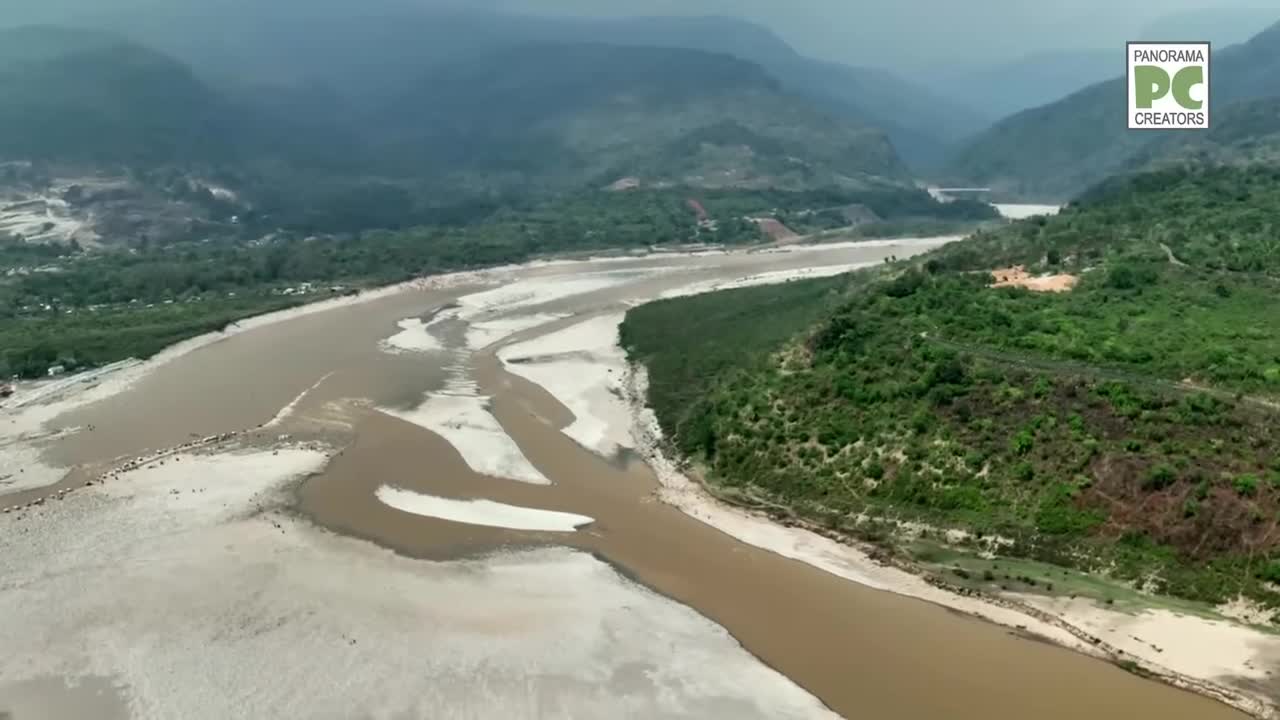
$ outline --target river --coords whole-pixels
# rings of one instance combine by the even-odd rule
[[[0,506],[44,503],[0,518],[0,708],[19,720],[41,717],[382,717],[907,718],[1208,720],[1245,717],[1234,710],[999,625],[853,581],[740,540],[665,501],[659,477],[628,445],[619,355],[605,331],[633,304],[715,283],[768,281],[799,271],[822,274],[920,252],[938,241],[899,241],[763,252],[537,264],[415,287],[246,330],[134,372],[129,383],[106,378],[91,403],[64,396],[10,444],[66,478],[57,486],[25,489],[0,497]],[[226,433],[236,435],[119,473],[129,459]],[[499,528],[524,522],[565,532]],[[451,513],[477,522],[460,523],[429,516]]]

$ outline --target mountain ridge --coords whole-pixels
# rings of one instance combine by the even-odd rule
[[[1113,173],[1124,171],[1144,148],[1159,142],[1167,133],[1128,130],[1123,121],[1125,110],[1125,79],[1121,77],[1097,83],[1050,104],[1023,111],[1003,119],[968,142],[952,158],[943,174],[949,178],[991,185],[997,189],[1027,197],[1062,200]],[[1212,63],[1212,113],[1226,112],[1233,103],[1280,95],[1280,21],[1255,34],[1249,41],[1214,52]]]
[[[0,43],[8,48],[9,64],[0,64],[0,90],[17,101],[0,107],[0,159],[61,164],[61,169],[36,169],[9,195],[49,202],[29,180],[47,174],[45,184],[73,183],[102,173],[163,205],[182,204],[192,191],[228,222],[233,218],[352,229],[334,213],[395,227],[434,216],[439,207],[600,189],[626,177],[644,186],[678,185],[793,189],[909,184],[911,178],[884,133],[828,112],[793,93],[759,65],[727,55],[696,50],[593,43],[550,43],[507,46],[426,68],[361,102],[323,85],[293,87],[288,91],[219,90],[176,59],[116,36],[45,28],[0,31]],[[218,177],[224,196],[239,198],[234,209],[204,197],[208,177]]]
[[[33,156],[37,159],[150,162],[161,158],[183,161],[207,158],[230,149],[218,136],[231,128],[231,109],[186,66],[161,53],[112,35],[44,26],[0,31],[0,94],[7,100],[0,108],[0,154]],[[149,113],[136,112],[138,105],[149,106]]]
[[[608,44],[674,47],[724,53],[762,66],[795,92],[857,122],[875,125],[888,132],[899,153],[920,168],[936,165],[950,144],[984,127],[991,118],[888,71],[829,63],[805,57],[771,30],[751,22],[722,16],[642,16],[630,18],[568,18],[510,14],[472,9],[414,10],[380,0],[374,7],[387,8],[381,17],[371,11],[358,15],[337,11],[304,13],[251,9],[236,14],[214,9],[199,15],[159,12],[96,21],[183,59],[228,83],[242,83],[246,78],[283,85],[322,82],[362,100],[395,91],[384,80],[408,67],[419,69],[466,57],[474,58],[504,47],[534,43],[604,42]]]

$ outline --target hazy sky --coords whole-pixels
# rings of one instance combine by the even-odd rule
[[[1258,30],[1261,17],[1280,21],[1280,4],[1270,0],[374,0],[257,0],[259,8],[293,2],[303,6],[349,2],[360,9],[379,3],[433,5],[445,2],[473,8],[489,8],[544,14],[634,15],[713,14],[741,17],[767,25],[804,53],[823,58],[859,64],[917,68],[940,59],[980,62],[1009,59],[1041,51],[1114,48],[1135,37],[1155,20],[1200,11],[1210,11],[1201,18],[1186,16],[1175,27],[1199,36],[1178,39],[1219,39],[1213,35],[1237,41]],[[0,6],[16,5],[0,14],[0,23],[17,21],[34,13],[46,17],[68,13],[70,8],[102,11],[118,5],[197,3],[204,6],[247,1],[241,0],[0,0]]]

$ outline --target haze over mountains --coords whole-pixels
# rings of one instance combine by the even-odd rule
[[[1010,116],[975,138],[958,152],[947,169],[947,176],[989,184],[1004,191],[1053,199],[1066,199],[1110,175],[1130,168],[1140,154],[1153,160],[1155,148],[1182,144],[1163,133],[1127,130],[1122,121],[1125,104],[1125,79],[1121,77],[1095,84],[1058,101]],[[1266,118],[1235,109],[1233,104],[1280,96],[1280,23],[1276,23],[1242,44],[1214,51],[1212,96],[1215,127],[1209,136],[1199,133],[1187,136],[1192,144],[1215,144],[1214,137],[1234,137],[1233,143],[1242,139],[1240,129],[1231,130],[1231,124],[1247,121],[1255,131]]]
[[[300,49],[283,53],[295,63],[270,63],[271,37],[225,58],[221,66],[192,65],[113,34],[39,27],[3,31],[0,81],[5,97],[17,99],[0,110],[0,155],[4,159],[62,164],[55,175],[171,169],[208,178],[248,203],[245,207],[283,219],[347,212],[356,197],[363,215],[390,227],[421,220],[408,206],[438,206],[501,194],[541,195],[604,186],[629,177],[642,184],[799,188],[906,183],[910,175],[882,130],[827,110],[787,89],[760,66],[728,55],[689,50],[521,39],[439,58],[404,58],[401,51],[413,46],[371,33],[366,44],[332,61],[332,37],[309,55]],[[261,79],[240,61],[278,70],[262,83],[227,82],[228,77]]]
[[[121,13],[95,18],[92,23],[185,63],[221,92],[244,93],[270,91],[302,100],[309,94],[321,102],[376,103],[403,91],[403,86],[447,64],[456,64],[515,46],[588,43],[685,48],[727,54],[762,66],[791,92],[842,118],[887,130],[905,153],[936,153],[941,146],[981,127],[988,119],[954,106],[882,71],[864,70],[807,60],[764,28],[723,18],[646,18],[627,20],[546,19],[449,11],[394,10],[389,4],[383,12],[352,15],[321,7],[302,15],[268,8],[240,13],[222,3],[207,9],[150,10],[143,14]],[[925,112],[942,104],[946,113]]]
[[[959,61],[996,64],[1046,50],[1105,49],[1141,35],[1149,27],[1191,17],[1199,30],[1207,23],[1231,26],[1242,15],[1271,5],[1260,0],[1161,0],[1157,2],[1079,0],[1069,3],[1027,2],[1023,0],[988,0],[967,4],[938,0],[904,0],[894,3],[851,3],[846,0],[796,0],[787,4],[769,0],[650,0],[641,4],[619,0],[382,0],[375,4],[363,4],[370,13],[393,4],[402,9],[449,7],[494,13],[609,18],[637,16],[733,16],[770,28],[803,53],[814,58],[857,66],[881,67],[912,76],[923,62],[938,67]],[[242,0],[45,0],[38,3],[12,3],[0,24],[65,23],[123,8],[136,10],[135,14],[185,6],[232,11],[256,8]],[[259,3],[256,9],[281,8],[304,14],[355,4],[342,0],[275,0]],[[1264,23],[1249,19],[1235,38],[1211,38],[1223,42],[1240,42]]]
[[[1128,169],[1137,170],[1187,163],[1236,164],[1261,163],[1274,165],[1280,162],[1280,97],[1273,96],[1232,104],[1216,115],[1213,127],[1201,134],[1169,134],[1146,146],[1130,161]]]
[[[1118,60],[1084,49],[1047,50],[1017,63],[955,62],[909,76],[873,67],[857,67],[807,57],[767,27],[722,16],[639,17],[536,16],[391,0],[360,6],[334,0],[305,5],[227,0],[206,4],[64,9],[69,25],[0,29],[0,91],[14,100],[0,109],[0,159],[63,164],[55,174],[178,170],[240,202],[218,211],[228,217],[263,212],[279,218],[324,217],[358,199],[364,217],[382,216],[391,227],[415,221],[428,209],[481,200],[629,185],[799,189],[907,185],[924,178],[991,185],[1011,194],[1063,200],[1109,174],[1174,158],[1247,158],[1256,134],[1268,121],[1266,106],[1221,114],[1228,127],[1192,142],[1163,140],[1119,129],[1123,93],[1115,79],[1061,96],[1112,72]],[[1241,47],[1219,51],[1214,98],[1218,105],[1279,95],[1280,41],[1274,28]],[[1229,39],[1260,16],[1260,10],[1216,14],[1211,31]],[[1153,25],[1152,34],[1199,26],[1201,15],[1171,15]],[[1001,120],[1002,113],[1046,102]],[[161,182],[164,194],[176,187],[171,177]]]
[[[0,107],[0,154],[7,159],[35,159],[95,162],[146,163],[211,159],[228,151],[234,131],[234,112],[187,67],[153,50],[100,33],[49,28],[28,28],[0,32],[0,93],[6,100]]]
[[[726,17],[581,18],[499,14],[462,9],[421,9],[383,1],[354,14],[340,5],[323,5],[300,14],[295,8],[242,8],[224,3],[206,8],[153,9],[142,13],[117,13],[96,18],[93,23],[164,51],[226,81],[241,84],[249,77],[257,84],[324,83],[342,92],[383,90],[406,74],[522,44],[583,43],[685,48],[727,54],[762,66],[789,89],[833,113],[887,130],[903,156],[924,163],[936,161],[948,144],[976,131],[995,119],[885,71],[823,62],[803,56],[767,28]]]
[[[1093,84],[1116,76],[1124,71],[1123,44],[1114,42],[1082,47],[1052,45],[997,61],[963,58],[945,63],[932,62],[904,67],[899,72],[919,80],[933,91],[948,97],[963,97],[990,116],[999,118],[1053,102]],[[1209,41],[1218,49],[1243,42],[1280,17],[1275,10],[1262,8],[1224,8],[1178,12],[1157,18],[1126,39],[1141,40],[1192,39]]]

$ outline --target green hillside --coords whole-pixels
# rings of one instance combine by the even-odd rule
[[[768,28],[729,17],[644,17],[582,22],[578,33],[610,43],[689,48],[726,54],[759,64],[786,89],[837,115],[884,130],[900,155],[916,170],[928,168],[941,161],[948,147],[984,127],[991,119],[972,108],[898,74],[874,67],[858,67],[812,59],[795,50]]]
[[[382,79],[383,87],[358,96],[317,85],[270,90],[212,90],[181,63],[113,36],[49,28],[25,28],[0,34],[0,94],[0,159],[58,163],[77,174],[104,172],[140,177],[137,169],[163,170],[176,177],[164,187],[180,187],[180,176],[215,177],[245,202],[236,212],[251,226],[269,232],[272,224],[320,232],[405,227],[437,221],[456,207],[492,207],[600,188],[625,177],[685,186],[801,189],[905,184],[909,176],[884,133],[819,109],[812,101],[790,94],[760,66],[725,55],[678,49],[590,44],[525,45],[469,54],[467,59],[415,69],[400,65]]]
[[[1134,158],[1154,143],[1169,143],[1169,134],[1146,131],[1128,131],[1125,126],[1125,82],[1122,78],[1093,85],[1057,102],[1010,116],[977,136],[956,153],[945,172],[949,177],[989,185],[1006,192],[1047,199],[1066,199],[1101,179],[1130,167]],[[1213,59],[1213,82],[1214,122],[1232,112],[1235,103],[1280,95],[1280,23],[1258,34],[1248,42],[1215,52]]]
[[[947,146],[983,128],[992,119],[888,71],[818,61],[802,55],[766,27],[730,17],[681,17],[584,18],[519,15],[472,8],[412,7],[404,3],[376,0],[361,4],[358,13],[335,5],[223,2],[215,8],[148,8],[145,14],[118,12],[97,19],[122,33],[170,53],[232,85],[263,84],[281,88],[322,84],[361,102],[373,102],[399,91],[395,78],[524,46],[593,43],[620,46],[677,48],[727,55],[761,66],[788,91],[848,120],[885,130],[900,154],[919,167],[939,162]]]
[[[162,55],[110,36],[51,28],[24,28],[0,32],[0,147],[0,157],[103,162],[152,162],[214,157],[231,145],[226,125],[227,109],[186,67]]]
[[[916,520],[1008,539],[999,552],[1107,573],[1119,581],[1146,582],[1162,593],[1217,603],[1243,593],[1273,605],[1280,601],[1269,582],[1280,579],[1280,435],[1280,332],[1273,320],[1280,315],[1280,247],[1272,230],[1280,224],[1280,172],[1269,167],[1171,171],[1119,180],[1097,188],[1057,217],[1024,221],[872,273],[659,302],[630,311],[622,331],[631,356],[651,368],[650,402],[678,448],[697,461],[716,493],[749,504],[782,508],[822,527],[882,539],[894,537],[890,527],[861,518]],[[1059,294],[990,286],[990,269],[1018,263],[1033,273],[1071,273],[1080,279],[1075,290]]]
[[[1180,133],[1165,137],[1147,146],[1129,162],[1131,166],[1139,169],[1191,163],[1220,164],[1280,163],[1280,96],[1236,103],[1214,116],[1212,126],[1207,132],[1191,134]]]
[[[698,185],[814,186],[879,178],[903,180],[907,174],[883,133],[822,113],[805,100],[788,94],[759,66],[730,57],[697,51],[589,44],[525,46],[434,69],[410,90],[388,104],[383,115],[370,121],[379,136],[368,138],[377,156],[409,166],[429,165],[564,185],[606,183],[628,176]]]

